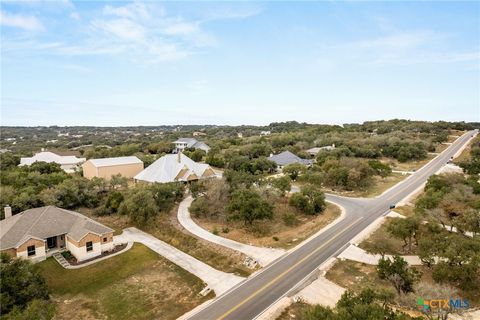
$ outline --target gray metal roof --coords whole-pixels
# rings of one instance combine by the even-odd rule
[[[211,167],[207,164],[204,164],[195,162],[182,153],[177,154],[168,154],[160,158],[134,177],[134,179],[143,181],[165,183],[179,181],[187,181],[188,175],[194,174],[198,177],[202,177],[206,171]],[[182,171],[183,175],[179,176]]]
[[[11,248],[16,248],[30,238],[45,239],[49,237],[66,234],[77,242],[89,233],[94,233],[100,235],[113,231],[113,229],[107,227],[79,213],[63,209],[53,206],[46,206],[27,210],[0,221],[0,250]]]
[[[303,159],[294,154],[289,151],[285,151],[279,154],[270,156],[268,159],[274,162],[279,166],[283,166],[294,163],[299,163],[305,165],[309,165],[313,163],[313,161],[311,160]]]
[[[202,150],[207,151],[211,148],[208,145],[203,142],[196,140],[198,139],[192,138],[180,138],[173,142],[176,143],[186,143],[186,147],[189,148],[201,149]]]

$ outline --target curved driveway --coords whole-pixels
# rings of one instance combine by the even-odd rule
[[[215,299],[214,301],[188,319],[232,319],[239,320],[254,319],[274,303],[289,293],[291,289],[316,269],[329,258],[335,255],[349,243],[349,241],[379,217],[389,212],[389,205],[397,203],[408,196],[411,192],[419,188],[425,183],[429,176],[435,173],[469,141],[472,135],[477,132],[472,131],[465,134],[459,138],[450,146],[433,160],[416,172],[377,198],[369,199],[351,199],[330,195],[326,198],[343,206],[346,212],[345,218],[312,239],[308,242],[280,258],[259,272]]]
[[[241,252],[257,261],[261,266],[265,266],[272,262],[284,254],[287,251],[280,249],[266,248],[253,246],[234,241],[226,238],[215,235],[199,226],[191,219],[189,209],[193,199],[190,195],[181,202],[177,213],[177,217],[180,223],[186,230],[199,237],[206,240],[231,249],[237,251]]]

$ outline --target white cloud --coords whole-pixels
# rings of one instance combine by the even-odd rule
[[[92,22],[92,26],[100,30],[113,35],[119,38],[131,40],[141,41],[145,39],[145,35],[146,31],[143,26],[132,21],[128,19],[122,18],[121,19],[101,20],[96,20]]]
[[[373,39],[366,40],[353,43],[352,45],[362,48],[379,48],[402,49],[408,49],[416,47],[430,41],[434,38],[437,38],[438,36],[431,32],[406,32],[402,33],[396,33]]]
[[[29,31],[40,31],[44,30],[44,27],[40,21],[36,17],[27,15],[13,14],[8,13],[4,11],[0,11],[0,24],[5,26],[14,27]]]
[[[73,12],[68,16],[73,19],[79,21],[81,18],[79,14],[80,13],[74,12]]]
[[[111,15],[119,17],[128,18],[137,18],[146,19],[150,17],[149,12],[145,4],[141,3],[132,3],[127,5],[118,7],[113,7],[109,5],[104,7],[103,12],[106,15]]]
[[[176,23],[172,23],[166,26],[162,31],[162,33],[169,35],[182,35],[195,33],[199,32],[199,24],[197,23],[183,22],[180,22]]]
[[[54,43],[43,43],[38,39],[9,39],[8,47],[10,52],[16,49],[32,54],[36,51],[41,51],[61,55],[79,56],[84,55],[115,55],[134,62],[151,64],[184,59],[196,53],[201,49],[212,47],[218,43],[213,34],[205,31],[204,25],[214,20],[231,19],[239,19],[258,14],[262,10],[257,6],[248,5],[236,6],[226,5],[217,7],[207,13],[197,12],[197,19],[188,19],[178,14],[167,14],[163,6],[152,2],[146,3],[134,2],[120,5],[115,4],[103,5],[94,12],[83,12],[81,17],[72,4],[73,9],[66,13],[69,18],[83,24],[81,32],[70,37],[62,38]],[[33,20],[29,22],[33,25]]]

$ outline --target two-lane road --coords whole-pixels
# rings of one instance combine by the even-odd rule
[[[475,132],[473,131],[467,133],[459,138],[443,152],[421,169],[377,198],[369,199],[352,199],[328,195],[327,199],[344,207],[346,213],[345,218],[302,246],[280,258],[252,277],[246,280],[217,298],[207,306],[189,318],[205,320],[210,319],[224,319],[245,320],[255,318],[284,295],[319,266],[343,247],[359,233],[380,216],[388,211],[389,205],[399,202],[423,184],[429,177],[437,171],[466,144]]]

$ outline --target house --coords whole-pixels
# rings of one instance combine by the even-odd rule
[[[35,262],[44,260],[56,252],[67,250],[79,261],[90,259],[114,248],[113,239],[113,230],[79,213],[52,206],[46,206],[37,208],[29,209],[13,216],[10,207],[5,207],[5,219],[0,221],[0,251],[5,252],[14,257],[20,257],[29,259]]]
[[[120,174],[122,176],[126,178],[132,178],[142,171],[144,169],[144,165],[142,161],[135,156],[129,156],[125,157],[104,158],[98,159],[91,159],[82,164],[83,172],[83,177],[90,179],[96,177],[102,178],[107,180],[111,179],[112,176]]]
[[[317,155],[320,151],[324,150],[326,151],[330,151],[335,149],[335,144],[330,145],[332,146],[316,147],[306,150],[308,151],[306,152],[313,156]]]
[[[156,182],[161,183],[166,183],[180,181],[185,182],[212,177],[216,176],[212,168],[207,164],[197,163],[181,153],[176,154],[168,154],[158,159],[144,170],[134,177],[135,181],[140,181],[154,183]]]
[[[303,159],[294,154],[289,151],[285,151],[281,153],[276,155],[272,155],[267,159],[274,162],[275,162],[280,169],[287,165],[294,163],[299,163],[305,165],[310,165],[314,162],[311,160]]]
[[[206,136],[208,135],[204,132],[198,131],[195,132],[194,131],[192,135],[195,136]]]
[[[186,148],[190,148],[204,150],[202,151],[208,152],[210,148],[209,146],[202,142],[197,140],[194,138],[180,138],[172,143],[176,144],[175,145],[175,149],[174,152],[177,153],[183,152]]]
[[[269,136],[271,133],[271,131],[261,131],[260,134],[260,136]]]
[[[21,158],[19,166],[25,166],[25,165],[29,166],[36,162],[40,162],[55,163],[59,164],[60,166],[65,172],[70,173],[75,172],[81,163],[85,162],[86,158],[81,158],[74,156],[63,156],[47,151],[43,151],[36,154],[32,157]]]

